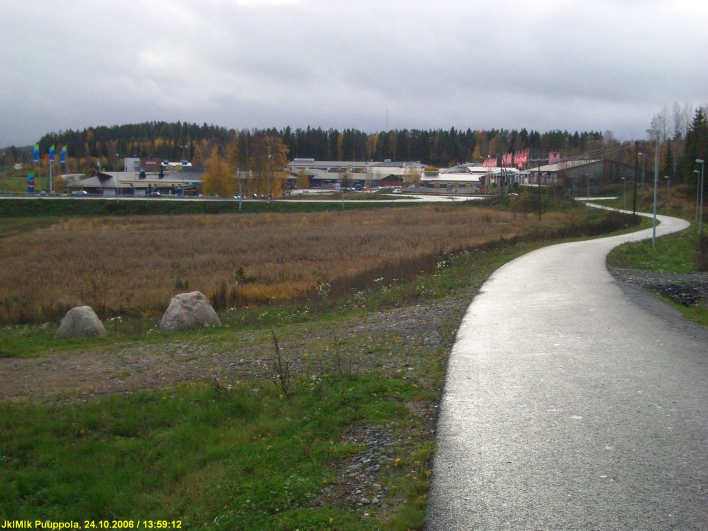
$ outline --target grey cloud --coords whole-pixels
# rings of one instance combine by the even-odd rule
[[[37,11],[51,12],[55,6],[42,0],[33,4],[15,2],[8,11],[8,31],[0,36],[0,145],[29,144],[50,130],[149,120],[186,120],[235,127],[301,126],[352,127],[373,131],[385,128],[385,112],[389,109],[391,127],[510,127],[613,130],[619,135],[641,136],[653,114],[674,101],[700,104],[704,97],[708,74],[698,64],[698,51],[708,49],[708,39],[700,25],[707,10],[700,3],[675,0],[585,2],[568,0],[476,2],[329,1],[303,0],[281,5],[227,0],[210,0],[197,3],[179,0],[151,0],[96,3],[77,0],[67,5],[64,24],[55,17],[37,17]]]

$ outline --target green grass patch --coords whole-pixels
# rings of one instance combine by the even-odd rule
[[[658,238],[654,249],[651,239],[623,244],[612,251],[608,257],[608,265],[616,267],[649,270],[658,272],[683,274],[697,271],[697,250],[699,239],[699,235],[696,229],[690,229]]]
[[[364,419],[369,423],[395,422],[407,413],[399,401],[415,397],[417,390],[409,385],[374,377],[359,376],[349,379],[327,377],[315,388],[302,389],[289,400],[282,399],[274,387],[266,385],[256,390],[246,386],[230,389],[217,389],[201,383],[126,397],[110,397],[89,403],[64,405],[0,404],[0,514],[13,519],[72,520],[95,519],[163,519],[184,521],[185,527],[204,526],[232,529],[283,529],[306,528],[367,529],[373,527],[346,509],[316,507],[324,486],[337,480],[333,463],[354,453],[358,449],[339,440],[346,426]]]

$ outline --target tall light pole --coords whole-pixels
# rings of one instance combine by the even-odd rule
[[[696,163],[701,163],[701,172],[700,195],[700,203],[699,224],[699,233],[702,233],[702,220],[703,208],[704,186],[704,159],[696,159]]]
[[[267,161],[267,196],[268,204],[270,201],[270,163],[271,155],[269,152],[268,156]],[[269,151],[270,151],[270,145],[269,147]]]
[[[667,181],[667,193],[666,212],[667,217],[669,213],[669,204],[670,198],[669,200],[670,188],[670,176],[664,176]]]
[[[652,247],[655,248],[656,242],[656,227],[657,205],[658,176],[658,164],[659,142],[659,133],[658,129],[647,129],[647,133],[655,136],[656,141],[655,158],[655,167],[654,190],[653,222],[652,243]]]
[[[697,190],[696,197],[696,216],[695,220],[697,224],[698,223],[699,217],[699,210],[700,188],[700,171],[698,170],[693,170],[696,175],[696,186]]]

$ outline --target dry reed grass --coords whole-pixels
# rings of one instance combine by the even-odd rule
[[[432,206],[335,213],[237,215],[200,215],[116,218],[76,218],[26,234],[0,239],[0,272],[0,322],[19,322],[60,317],[71,305],[88,304],[102,314],[162,311],[177,292],[198,290],[210,295],[228,289],[230,303],[239,305],[297,298],[323,284],[426,256],[472,246],[502,237],[509,238],[539,227],[533,216],[468,207]],[[564,218],[561,214],[544,214],[543,228],[559,227]]]

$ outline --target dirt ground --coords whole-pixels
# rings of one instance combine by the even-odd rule
[[[111,350],[80,352],[58,352],[31,359],[0,358],[0,400],[35,400],[39,399],[86,400],[111,393],[122,394],[158,388],[189,380],[218,381],[222,386],[244,381],[255,381],[270,385],[270,366],[275,348],[269,332],[235,332],[232,341],[220,343],[201,343],[181,342],[154,344],[141,344]],[[322,364],[333,363],[333,355],[322,356],[324,348],[335,348],[334,343],[345,343],[340,349],[343,357],[356,370],[364,370],[375,363],[383,364],[384,369],[393,372],[415,365],[417,348],[436,348],[450,340],[439,336],[441,324],[459,318],[471,301],[473,293],[433,303],[371,314],[339,325],[335,335],[329,326],[316,327],[310,324],[302,324],[288,338],[279,338],[280,347],[293,364],[293,370],[297,372],[322,370]],[[382,354],[377,347],[391,335],[395,336],[400,347]]]

